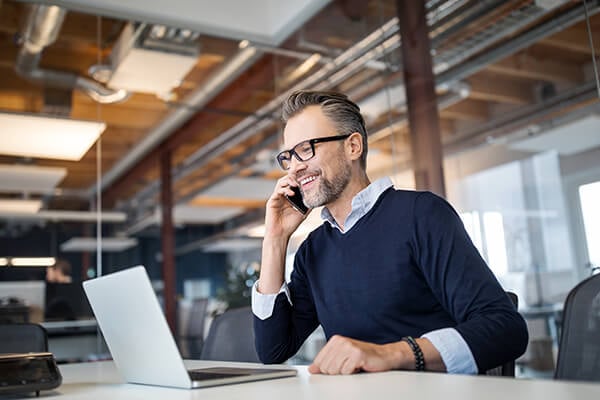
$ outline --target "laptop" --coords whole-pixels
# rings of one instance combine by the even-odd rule
[[[196,388],[294,376],[298,371],[288,368],[237,368],[227,366],[187,370],[169,328],[144,266],[137,266],[83,282],[84,290],[117,368],[125,380],[130,383],[183,388]]]

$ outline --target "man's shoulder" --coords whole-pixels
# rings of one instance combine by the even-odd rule
[[[414,202],[425,203],[446,203],[445,199],[434,193],[429,191],[424,191],[405,189],[399,189],[391,188],[389,197],[395,201]]]
[[[414,204],[420,197],[424,195],[431,194],[430,192],[421,191],[406,189],[397,189],[392,187],[382,195],[382,199],[393,202],[397,205],[399,203],[410,204]]]

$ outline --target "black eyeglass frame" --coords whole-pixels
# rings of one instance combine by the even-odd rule
[[[339,135],[316,138],[311,139],[297,143],[293,148],[289,150],[285,150],[279,153],[276,157],[276,159],[280,167],[284,170],[289,170],[289,163],[287,168],[284,167],[283,162],[286,161],[290,163],[292,159],[292,156],[295,156],[297,160],[303,162],[307,161],[311,159],[315,156],[315,149],[314,145],[317,143],[327,142],[341,140],[345,140],[353,134],[347,134],[343,135]],[[295,149],[299,146],[306,143],[310,144],[312,152],[312,155],[306,158],[307,159],[302,159]],[[285,156],[287,158],[282,158]]]

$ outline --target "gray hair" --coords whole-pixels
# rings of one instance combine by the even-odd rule
[[[353,102],[345,95],[340,93],[328,91],[305,91],[301,90],[295,92],[290,95],[283,105],[282,118],[285,124],[291,118],[299,113],[309,106],[315,105],[319,105],[324,115],[330,119],[335,125],[339,135],[350,134],[356,132],[361,133],[363,144],[363,150],[360,161],[362,169],[366,169],[366,161],[368,149],[368,142],[367,133],[364,120],[360,112],[359,106]]]

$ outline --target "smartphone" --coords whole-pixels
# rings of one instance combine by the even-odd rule
[[[294,191],[294,195],[290,196],[286,195],[285,196],[291,204],[293,208],[304,215],[308,212],[308,208],[303,202],[302,196],[299,187],[295,186],[290,186],[293,191]]]

